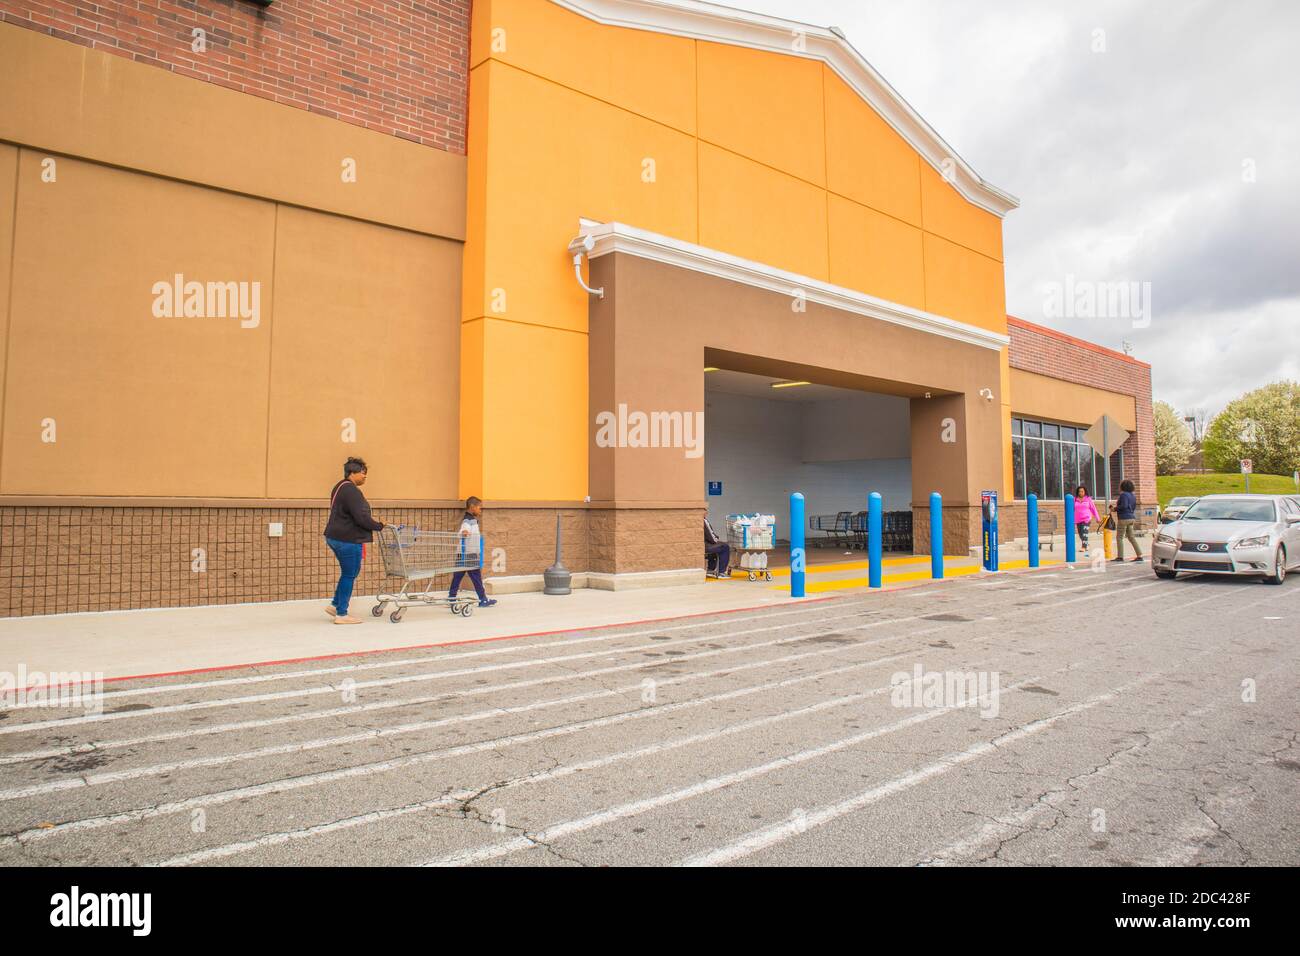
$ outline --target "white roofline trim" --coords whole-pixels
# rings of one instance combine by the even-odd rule
[[[556,4],[596,22],[625,28],[640,29],[818,60],[827,64],[968,201],[1000,217],[1019,206],[1019,199],[981,178],[842,35],[831,29],[693,0],[550,0]],[[803,36],[804,50],[794,50],[791,40],[797,33]]]
[[[616,222],[602,223],[582,218],[581,231],[596,241],[588,258],[593,259],[613,253],[623,253],[754,287],[789,297],[800,294],[807,301],[965,343],[995,350],[1010,346],[1009,336],[809,277],[705,247]]]

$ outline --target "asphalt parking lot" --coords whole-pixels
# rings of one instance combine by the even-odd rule
[[[1206,577],[1157,582],[1145,565],[957,579],[938,585],[777,608],[515,640],[108,684],[101,713],[32,707],[0,711],[0,865],[368,865],[873,864],[1294,865],[1300,862],[1300,580],[1279,587]],[[983,688],[984,697],[962,699],[964,686]]]

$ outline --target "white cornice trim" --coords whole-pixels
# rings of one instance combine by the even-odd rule
[[[801,294],[807,301],[969,344],[1000,351],[1010,344],[1009,336],[767,265],[616,222],[604,223],[584,219],[579,222],[583,233],[596,240],[588,258],[594,259],[612,253],[623,253],[789,296]]]
[[[932,166],[949,180],[961,195],[974,204],[1001,217],[1019,205],[1019,199],[982,179],[865,59],[844,37],[830,29],[694,0],[550,0],[556,4],[596,22],[614,26],[651,31],[819,60],[827,64]],[[792,38],[799,33],[804,37],[804,50],[792,49]]]

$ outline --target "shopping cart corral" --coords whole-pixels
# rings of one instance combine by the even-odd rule
[[[816,547],[828,546],[837,547],[848,547],[852,544],[850,527],[852,512],[842,511],[835,514],[813,515],[809,517],[809,530],[822,532],[822,537],[811,536],[809,543]]]
[[[776,522],[774,514],[730,514],[726,516],[727,540],[732,553],[732,565],[728,573],[740,572],[747,575],[750,581],[761,580],[772,581],[772,575],[768,567],[768,554],[775,546]]]
[[[810,542],[815,546],[829,546],[850,549],[866,550],[868,546],[868,532],[869,514],[866,510],[855,513],[844,511],[831,515],[814,515],[809,518],[809,530],[822,532],[823,537],[813,537]],[[882,551],[911,553],[913,548],[912,511],[891,511],[882,514]]]
[[[482,568],[482,537],[478,535],[462,536],[458,532],[428,531],[406,526],[386,526],[379,533],[379,549],[386,577],[400,578],[400,589],[394,593],[382,592],[376,595],[378,603],[372,608],[372,614],[379,618],[390,604],[396,606],[388,617],[393,624],[401,621],[407,607],[418,605],[447,605],[453,613],[468,617],[477,601],[477,597],[461,596],[450,598],[443,590],[433,591],[439,575]],[[417,589],[419,582],[427,582],[422,590]]]

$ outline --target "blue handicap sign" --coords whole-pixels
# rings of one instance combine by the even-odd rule
[[[708,481],[708,496],[722,496],[722,481]]]

